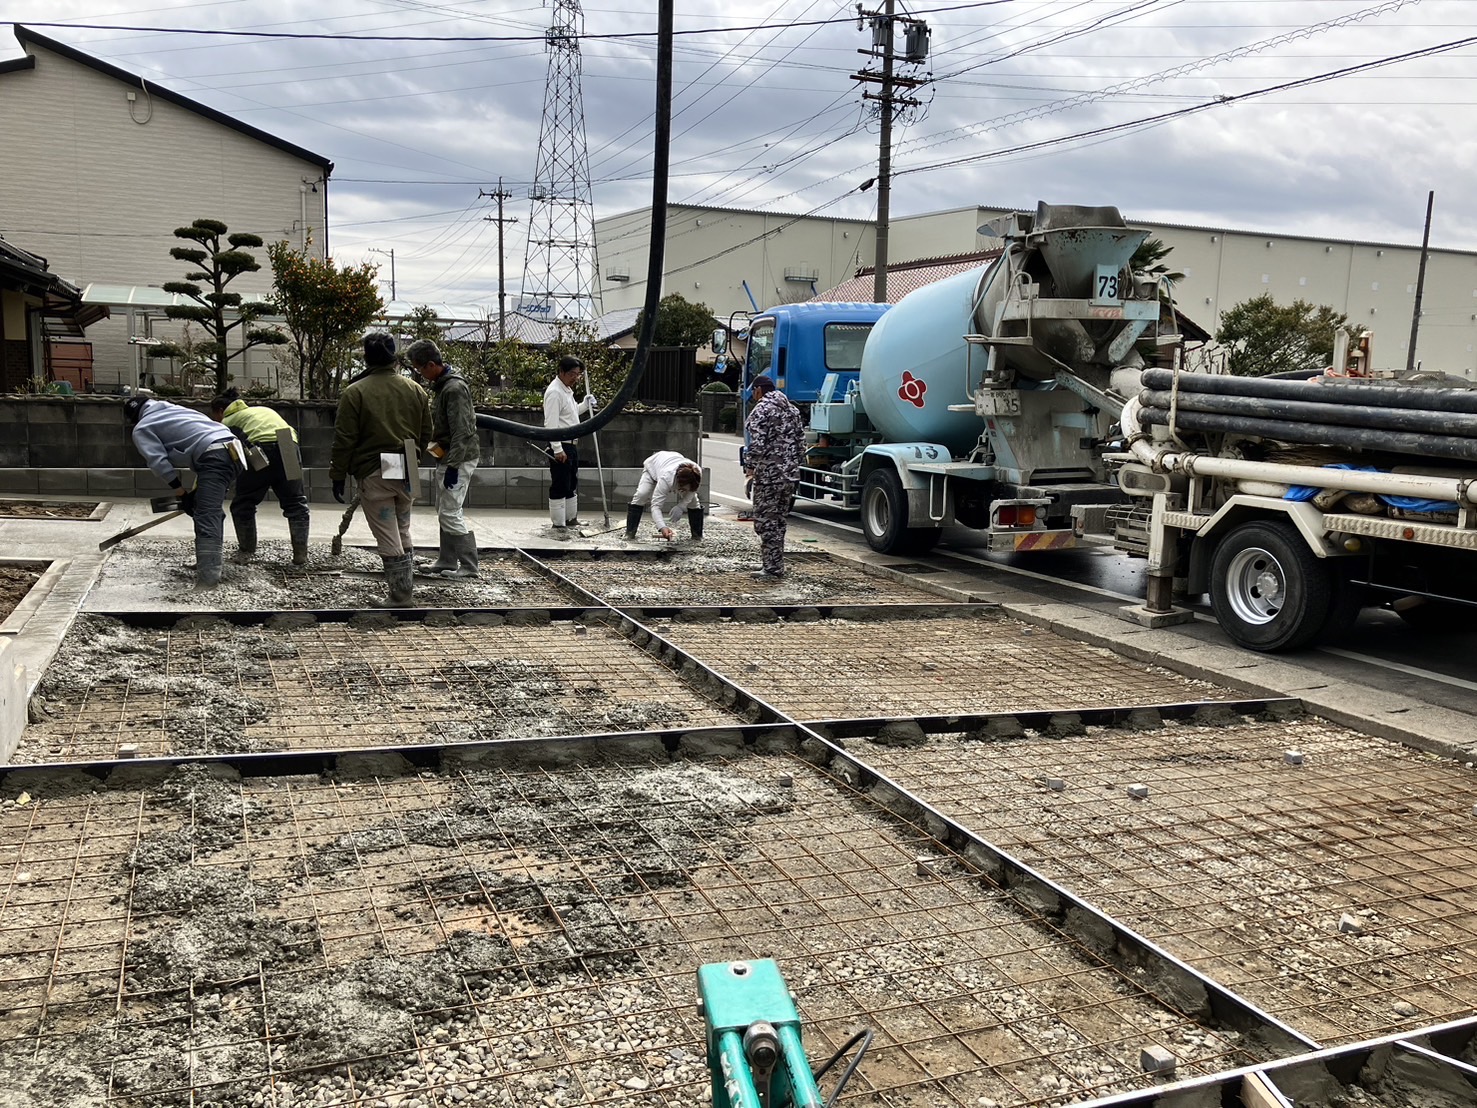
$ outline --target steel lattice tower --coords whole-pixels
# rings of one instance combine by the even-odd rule
[[[531,207],[520,311],[552,322],[573,319],[593,321],[601,314],[594,221],[581,86],[581,56],[579,38],[584,26],[579,0],[554,0],[553,20],[545,36],[548,61],[543,111],[534,183],[529,192]]]

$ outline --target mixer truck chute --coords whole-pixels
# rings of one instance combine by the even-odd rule
[[[822,381],[811,408],[812,451],[802,472],[799,500],[825,500],[860,509],[863,532],[872,548],[889,553],[915,553],[932,546],[951,523],[988,533],[991,550],[1045,550],[1075,545],[1084,519],[1098,520],[1122,497],[1106,472],[1102,449],[1144,363],[1138,346],[1179,342],[1172,328],[1161,332],[1160,280],[1130,272],[1127,262],[1148,232],[1127,228],[1116,209],[1040,204],[1033,216],[1019,212],[998,224],[1005,246],[998,260],[922,287],[905,297],[871,326],[855,379],[833,372]]]

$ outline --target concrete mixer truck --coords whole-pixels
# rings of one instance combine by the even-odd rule
[[[750,355],[741,380],[769,371],[792,399],[809,405],[809,449],[796,498],[858,508],[865,537],[874,550],[898,555],[931,549],[951,523],[983,532],[994,551],[1056,550],[1075,545],[1083,529],[1100,530],[1109,507],[1123,500],[1104,465],[1103,448],[1126,398],[1136,392],[1145,351],[1179,343],[1158,279],[1131,272],[1127,263],[1148,232],[1128,228],[1117,209],[1041,204],[1034,214],[1016,213],[993,225],[1004,246],[997,260],[918,289],[893,306],[805,304],[759,314],[750,325]],[[840,364],[863,335],[859,366]],[[829,331],[842,341],[829,364]]]

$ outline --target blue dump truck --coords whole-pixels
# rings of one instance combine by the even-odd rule
[[[997,260],[916,290],[894,305],[805,303],[772,309],[750,319],[742,387],[763,372],[808,413],[808,452],[796,498],[858,509],[865,538],[878,552],[919,553],[937,544],[947,524],[987,533],[990,550],[1053,550],[1075,546],[1084,532],[1106,533],[1125,501],[1103,458],[1126,397],[1134,394],[1147,358],[1164,361],[1181,342],[1162,279],[1130,271],[1129,260],[1148,232],[1128,228],[1116,208],[1042,204],[1034,214],[1015,213],[994,225],[1005,246]]]

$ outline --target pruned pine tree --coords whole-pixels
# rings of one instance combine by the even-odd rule
[[[194,302],[166,307],[167,318],[199,324],[207,333],[207,343],[197,345],[197,351],[203,347],[213,358],[217,391],[224,391],[230,379],[230,363],[255,345],[280,345],[290,340],[277,328],[253,326],[262,317],[276,312],[272,303],[247,299],[227,287],[242,274],[258,271],[261,266],[247,248],[260,248],[264,242],[258,235],[242,232],[228,233],[228,225],[218,220],[201,218],[172,232],[176,238],[192,241],[198,245],[171,247],[170,256],[196,267],[185,275],[186,280],[166,282],[162,290],[187,297]],[[149,357],[173,357],[181,354],[175,343],[162,342],[147,349]],[[231,349],[232,332],[241,330],[239,348]]]

